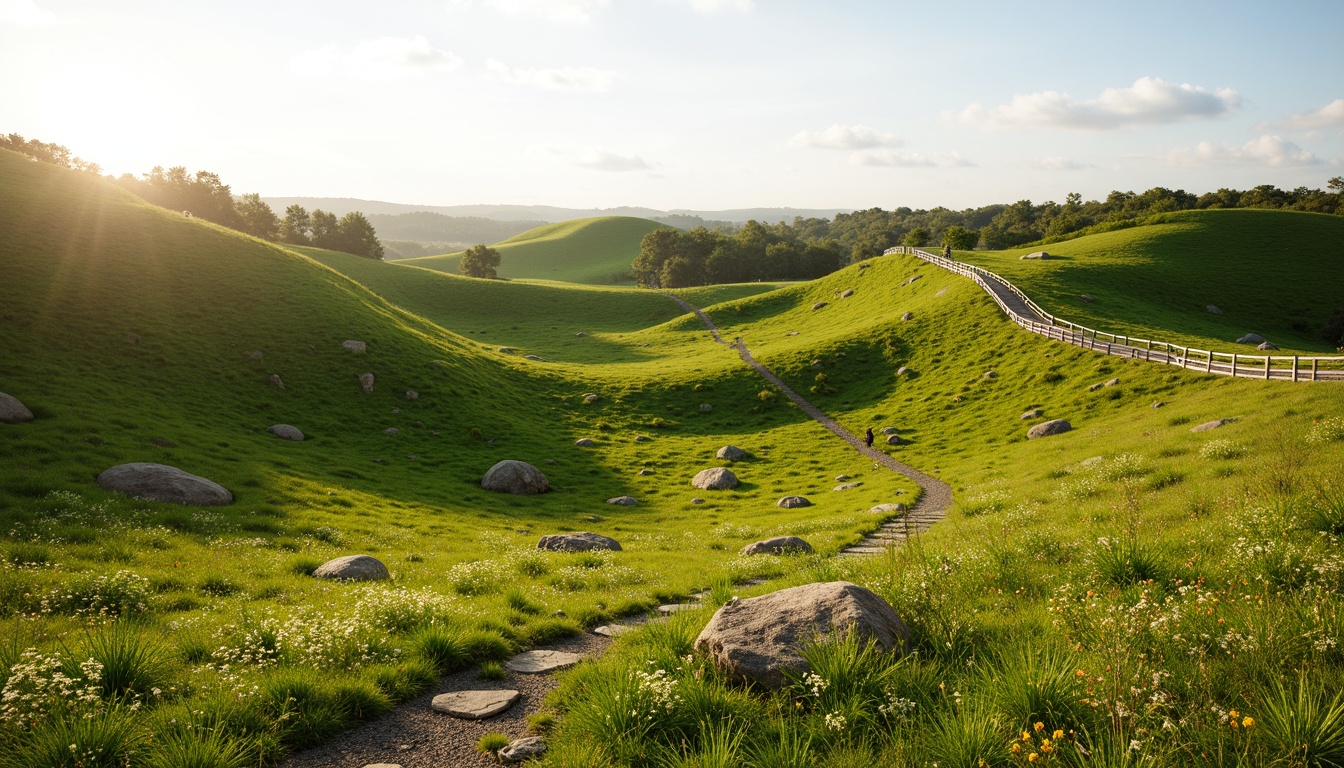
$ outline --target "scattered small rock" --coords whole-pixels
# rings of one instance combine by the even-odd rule
[[[627,495],[616,497],[607,500],[608,504],[624,506],[633,506],[639,503],[635,498]]]
[[[811,545],[801,538],[794,536],[777,537],[749,544],[740,551],[740,555],[744,556],[764,554],[780,554],[795,553],[810,554],[814,551]]]
[[[1151,408],[1156,409],[1164,407],[1165,403],[1161,401],[1153,401]]]
[[[1028,420],[1038,418],[1043,415],[1043,411],[1037,407],[1036,409],[1032,409],[1025,412],[1020,415],[1020,420]]]
[[[1237,339],[1235,343],[1242,344],[1257,345],[1265,342],[1266,338],[1254,333],[1249,333]]]
[[[735,474],[726,468],[718,467],[703,470],[696,474],[692,480],[693,487],[706,490],[725,490],[735,488],[739,485],[739,481]]]
[[[370,581],[391,579],[391,574],[383,562],[369,555],[360,554],[340,557],[328,561],[317,568],[313,573],[314,578],[327,579],[337,579],[355,581]]]
[[[814,311],[819,310],[827,306],[828,306],[828,302],[821,301],[823,302],[817,302],[812,305],[812,310]]]
[[[148,440],[149,443],[158,447],[168,448],[172,448],[178,445],[170,439],[163,437],[155,437]]]
[[[1275,351],[1279,350],[1279,347],[1273,343],[1268,341],[1264,341],[1257,346],[1257,349],[1263,351]]]
[[[597,402],[601,399],[600,396],[595,393],[590,393],[583,395],[583,402],[586,404],[592,404]]]
[[[498,756],[501,763],[508,764],[520,763],[538,758],[545,753],[547,746],[542,736],[531,736],[515,740],[499,751]]]
[[[906,375],[913,372],[908,366],[903,365],[898,368],[895,375],[898,377]]]
[[[777,507],[786,509],[801,508],[812,506],[812,502],[805,497],[793,495],[795,496],[786,496],[779,499],[776,504]]]
[[[342,344],[343,348],[355,354],[361,354],[366,352],[367,346],[365,342],[356,340],[345,340]]]
[[[912,312],[907,311],[901,315],[901,321],[912,321],[914,316]]]
[[[634,437],[634,442],[638,443],[642,443],[650,441],[650,437],[643,435],[638,435]]]
[[[622,547],[615,539],[590,532],[578,532],[546,535],[542,536],[537,545],[538,549],[550,551],[564,551],[575,552],[601,550],[622,551]]]
[[[418,391],[410,390],[406,390],[405,395],[406,399],[414,401],[419,399],[419,395]]]
[[[593,628],[592,633],[608,637],[615,637],[637,628],[633,625],[627,624],[613,624],[611,625],[605,625]]]
[[[1120,379],[1118,377],[1107,380],[1103,384],[1104,387],[1110,387],[1119,385]]]
[[[525,674],[541,674],[573,666],[583,659],[582,654],[553,650],[532,650],[518,654],[505,663],[505,668],[510,671]]]
[[[840,484],[833,488],[833,491],[838,492],[850,490],[858,487],[862,485],[861,481]]]
[[[575,441],[574,446],[588,448],[597,446],[597,443],[593,440],[589,438],[582,438]]]
[[[652,470],[645,468],[641,468],[636,474],[639,476],[647,476],[655,474]]]
[[[514,354],[518,351],[514,348],[506,346],[497,348],[497,352],[501,354]]]
[[[893,426],[883,427],[880,431],[882,435],[891,435],[898,434],[899,430]]]
[[[1083,294],[1080,298],[1087,303],[1091,303],[1095,301],[1093,296],[1087,294]]]
[[[545,362],[544,358],[536,355],[529,354],[525,356],[526,360],[538,362]]]
[[[386,429],[385,428],[384,433],[388,435],[395,435],[399,434],[399,429],[394,427],[390,427]]]
[[[855,294],[853,289],[847,289],[842,291],[840,295],[842,299],[850,297]]]
[[[269,381],[283,392],[286,388],[281,377],[277,374],[273,374],[269,376]]]
[[[15,424],[31,421],[34,417],[33,413],[18,399],[5,393],[0,393],[0,422]]]
[[[364,393],[368,394],[374,391],[375,378],[374,374],[370,372],[360,374],[358,378],[361,388]]]
[[[994,379],[998,377],[997,372],[993,370],[989,370],[984,373],[982,377],[984,379]]]
[[[264,353],[259,350],[252,350],[247,353],[247,358],[255,360],[260,360],[264,359]]]
[[[584,332],[580,331],[575,333],[576,338],[577,337],[585,337],[588,335]]]
[[[1212,304],[1208,304],[1206,307],[1206,311],[1212,314],[1219,315],[1223,314],[1223,311],[1218,307]]]
[[[533,465],[517,460],[503,460],[492,466],[484,475],[481,484],[482,489],[506,492],[519,495],[532,495],[549,490],[549,484],[545,475]],[[549,464],[554,460],[547,460]]]
[[[267,432],[281,439],[293,441],[303,441],[305,438],[304,434],[297,428],[291,425],[285,424],[276,424],[268,428]]]
[[[401,409],[397,407],[394,407],[390,409],[390,413],[396,415],[394,414],[399,414],[401,413]]]
[[[835,479],[837,482],[841,482],[846,481],[851,479],[851,476],[846,474],[836,475]]]
[[[739,461],[746,458],[747,454],[743,449],[730,445],[725,445],[717,450],[716,454],[716,458],[724,459],[730,461]]]
[[[691,498],[691,504],[697,505],[705,503],[705,499],[696,497]]]
[[[889,445],[899,445],[903,444],[903,439],[899,435],[893,434],[886,437],[886,443]]]
[[[1104,384],[1100,382],[1090,384],[1087,391],[1096,391],[1102,388]]]
[[[544,463],[548,465],[554,465],[558,463],[557,461],[553,459],[548,458],[544,460]]]
[[[908,511],[908,506],[903,503],[883,503],[870,508],[869,512],[876,514],[887,514],[902,513]]]
[[[1028,439],[1034,439],[1042,437],[1060,434],[1070,431],[1072,427],[1068,421],[1063,419],[1057,419],[1034,425],[1028,431],[1027,435]]]
[[[209,480],[167,465],[144,462],[134,462],[111,467],[100,474],[96,481],[100,487],[135,498],[178,504],[198,506],[212,506],[227,505],[233,501],[233,494],[222,486]]]
[[[708,403],[701,403],[699,406],[699,411],[702,413],[708,413],[712,411],[712,405]]]
[[[1198,433],[1208,431],[1235,422],[1236,418],[1224,418],[1203,423],[1194,427],[1189,430],[1193,433]]]
[[[501,713],[513,705],[521,696],[520,692],[515,690],[470,690],[445,693],[434,697],[431,704],[433,710],[461,719],[478,720],[488,718]]]

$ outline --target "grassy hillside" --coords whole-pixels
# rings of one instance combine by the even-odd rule
[[[540,279],[585,284],[615,284],[631,282],[627,275],[645,234],[664,225],[636,217],[612,216],[569,221],[538,227],[493,245],[502,255],[499,277],[511,279]],[[451,273],[457,272],[461,253],[405,260],[401,263]]]
[[[1207,210],[1170,214],[1164,223],[1085,237],[1047,247],[1053,258],[1045,261],[1022,261],[1019,257],[1030,250],[958,253],[958,257],[995,271],[1019,286],[1049,312],[1092,328],[1213,350],[1232,351],[1234,340],[1252,331],[1272,340],[1287,353],[1332,354],[1335,350],[1320,339],[1319,331],[1334,313],[1344,307],[1344,217],[1297,212],[1260,210]],[[1210,303],[1224,312],[1218,316],[1205,310]],[[1080,297],[1085,294],[1095,298],[1090,304]]]

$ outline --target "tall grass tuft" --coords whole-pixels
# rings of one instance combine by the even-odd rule
[[[1313,483],[1313,489],[1306,501],[1307,524],[1311,529],[1336,535],[1344,535],[1344,487],[1338,481],[1319,479]]]
[[[658,757],[657,768],[737,768],[742,764],[739,755],[744,734],[742,728],[729,720],[717,722],[702,721],[699,725],[700,743],[695,747],[684,744],[680,752],[668,751]]]
[[[803,729],[782,724],[776,734],[770,734],[746,747],[746,765],[750,768],[812,768],[816,760],[812,745],[813,741],[812,735]]]
[[[412,639],[412,646],[416,655],[440,674],[447,674],[466,666],[470,656],[468,647],[459,633],[441,626],[431,625],[420,630]]]
[[[1167,570],[1157,545],[1140,540],[1136,534],[1131,533],[1121,536],[1099,538],[1092,554],[1092,558],[1099,580],[1123,587],[1151,580],[1163,580]]]
[[[958,766],[998,766],[1007,764],[1009,752],[1006,747],[1004,738],[992,713],[984,707],[967,706],[952,712],[942,712],[930,725],[923,745],[928,757],[939,765]]]
[[[255,762],[248,754],[244,742],[228,737],[222,730],[197,728],[189,730],[170,732],[156,739],[146,764],[147,768],[243,768]]]
[[[993,693],[998,708],[1013,728],[1023,728],[1035,722],[1043,722],[1049,730],[1062,729],[1086,730],[1095,720],[1095,710],[1082,701],[1083,695],[1076,672],[1079,664],[1067,653],[1051,648],[1025,646],[1000,658],[997,667],[985,669],[984,686]]]
[[[118,621],[101,630],[88,633],[84,641],[84,648],[88,658],[92,658],[102,666],[100,682],[104,698],[140,697],[147,698],[156,695],[157,690],[167,687],[170,674],[169,652],[159,643],[146,639],[124,621]]]
[[[1264,701],[1264,713],[1260,723],[1269,742],[1277,762],[1297,766],[1344,766],[1344,693],[1336,692],[1327,704],[1327,693],[1301,676],[1293,692],[1280,683]]]
[[[133,714],[127,707],[113,706],[100,712],[92,713],[88,717],[50,718],[24,737],[0,764],[8,768],[120,768],[133,763],[142,750],[143,736],[137,730]]]

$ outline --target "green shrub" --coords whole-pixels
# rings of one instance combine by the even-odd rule
[[[438,681],[439,673],[435,665],[423,659],[411,659],[395,666],[387,665],[374,667],[369,670],[375,685],[394,701],[408,701],[431,687]]]
[[[511,643],[497,632],[488,630],[477,630],[466,633],[461,639],[462,645],[469,659],[478,663],[488,661],[503,661],[513,655],[514,647]]]
[[[441,626],[427,626],[420,630],[412,640],[412,646],[417,657],[422,660],[439,674],[448,674],[465,666],[469,657],[469,649],[461,634]]]
[[[393,707],[392,699],[372,681],[343,679],[332,683],[332,698],[338,709],[356,721],[365,721],[375,719],[389,713]]]

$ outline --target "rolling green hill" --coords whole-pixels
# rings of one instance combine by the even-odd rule
[[[912,483],[869,462],[797,410],[664,296],[631,289],[476,280],[318,250],[281,248],[144,204],[98,179],[0,153],[0,388],[33,408],[35,421],[0,427],[0,678],[23,710],[0,718],[0,767],[69,765],[72,743],[91,765],[269,764],[428,690],[439,676],[708,589],[706,607],[623,636],[605,658],[566,677],[547,766],[1025,764],[1048,733],[1068,763],[1087,764],[1079,747],[1111,764],[1266,764],[1296,755],[1282,728],[1328,706],[1291,713],[1299,679],[1307,697],[1333,696],[1344,683],[1344,571],[1338,550],[1344,524],[1337,468],[1344,459],[1344,402],[1338,385],[1234,380],[1099,355],[1020,332],[973,283],[909,257],[878,257],[806,284],[709,287],[681,292],[799,391],[854,432],[895,426],[903,441],[883,450],[954,485],[954,514],[907,547],[870,559],[831,557],[884,519],[871,506],[917,496]],[[1291,334],[1294,320],[1317,323],[1334,296],[1339,238],[1318,218],[1212,212],[1059,245],[1060,261],[1020,263],[1013,254],[974,254],[1063,316],[1082,322],[1150,329],[1153,336],[1216,340],[1235,329]],[[798,583],[853,580],[886,598],[910,626],[916,654],[896,666],[837,644],[822,677],[773,697],[735,685],[691,646],[716,606]],[[125,461],[164,462],[218,481],[236,494],[232,505],[204,509],[128,499],[96,487],[98,472]],[[525,459],[546,471],[554,491],[530,498],[481,491],[482,472],[501,458]],[[391,567],[391,583],[348,585],[310,578],[323,560],[370,553]],[[687,482],[726,443],[747,449],[736,491],[697,492]],[[622,541],[616,553],[547,553],[535,549],[540,534],[588,529]],[[806,537],[816,556],[738,557],[742,545],[774,534]],[[1272,274],[1260,250],[1232,247],[1259,236],[1297,252]],[[1068,418],[1070,433],[1028,441],[1028,425]],[[272,423],[295,424],[309,439],[288,443],[265,432]],[[1065,308],[1077,292],[1095,295],[1090,317]],[[776,499],[804,493],[814,506],[780,510]],[[1129,290],[1157,281],[1165,293],[1141,302]],[[55,670],[94,692],[64,695]],[[79,667],[90,655],[105,660],[101,677]],[[1201,303],[1222,303],[1225,316],[1200,316]],[[1234,419],[1208,433],[1190,427],[1213,419]],[[368,343],[362,356],[341,348],[347,338]],[[356,381],[366,371],[378,377],[370,395]],[[1229,727],[1230,709],[1259,724]],[[832,491],[840,473],[861,485]],[[677,695],[657,700],[648,679]]]
[[[493,245],[502,254],[499,276],[503,278],[547,280],[599,285],[629,283],[628,271],[639,250],[641,240],[646,233],[665,225],[634,217],[613,216],[577,220],[547,225],[530,230]],[[400,263],[457,274],[460,254],[445,255],[404,260]]]

